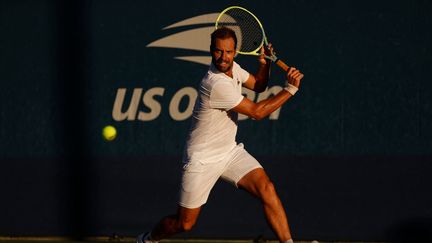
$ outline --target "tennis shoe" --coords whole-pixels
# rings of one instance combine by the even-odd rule
[[[137,236],[136,241],[138,243],[158,243],[158,241],[151,240],[150,237],[150,230],[149,232],[145,232]]]

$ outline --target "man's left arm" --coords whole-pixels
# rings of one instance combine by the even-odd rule
[[[269,53],[273,52],[273,49],[270,43],[267,48],[262,47],[261,50],[261,54],[259,58],[258,57],[259,64],[258,71],[254,74],[250,74],[249,78],[243,84],[243,86],[247,88],[256,92],[261,92],[265,91],[268,85],[270,74],[271,60],[265,58],[265,54],[269,55]]]

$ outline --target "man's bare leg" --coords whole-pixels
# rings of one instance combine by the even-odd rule
[[[266,216],[267,221],[278,238],[280,242],[285,242],[292,239],[288,223],[286,214],[282,204],[277,194],[273,184],[265,172],[261,167],[252,171],[247,174],[237,183],[239,188],[246,190],[254,196],[260,199],[263,205],[264,212]]]
[[[153,241],[157,241],[168,238],[176,234],[181,232],[190,231],[195,224],[200,213],[201,207],[192,209],[187,208],[179,206],[177,214],[164,217],[154,228],[151,232],[151,238]]]

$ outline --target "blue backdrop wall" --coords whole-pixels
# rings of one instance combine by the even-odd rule
[[[198,1],[39,1],[1,1],[0,6],[0,65],[2,94],[0,100],[0,187],[2,194],[0,202],[0,236],[46,235],[91,236],[115,234],[133,236],[150,227],[164,215],[175,212],[183,146],[198,83],[206,71],[209,63],[208,45],[215,14],[230,5],[242,5],[260,17],[279,55],[289,64],[300,68],[306,75],[298,95],[267,119],[258,122],[242,117],[239,126],[238,140],[262,163],[275,183],[287,211],[294,236],[299,239],[393,241],[408,237],[431,238],[432,220],[431,172],[432,168],[432,89],[429,75],[432,59],[432,3],[428,1]],[[224,182],[215,187],[194,231],[180,237],[233,238],[274,237],[264,221],[259,202]],[[244,93],[255,102],[266,97],[284,84],[284,74],[274,66],[269,91],[263,94]],[[117,128],[118,136],[112,143],[102,140],[101,129],[110,124]],[[244,68],[253,71],[257,64],[255,58],[240,56],[236,59]]]

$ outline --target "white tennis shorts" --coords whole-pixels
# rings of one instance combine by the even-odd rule
[[[180,191],[180,196],[179,205],[188,208],[197,208],[206,203],[211,190],[219,178],[220,178],[236,186],[239,180],[249,172],[255,169],[262,167],[258,161],[245,150],[243,144],[239,143],[221,162],[205,164],[199,161],[191,161],[183,167],[183,173]]]

